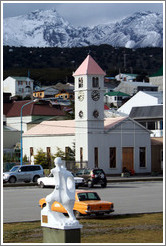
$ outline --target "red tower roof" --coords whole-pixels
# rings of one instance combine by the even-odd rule
[[[78,68],[73,74],[73,76],[84,75],[101,75],[105,76],[106,74],[95,61],[89,54],[86,58]]]

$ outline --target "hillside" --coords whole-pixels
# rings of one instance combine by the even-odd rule
[[[133,49],[119,47],[115,48],[109,45],[101,45],[99,46],[94,46],[71,48],[60,48],[56,47],[38,48],[14,47],[4,46],[3,52],[4,60],[3,58],[4,75],[4,79],[10,75],[17,76],[28,76],[28,69],[30,73],[30,77],[36,81],[40,82],[44,85],[54,84],[58,82],[73,81],[72,74],[82,62],[90,51],[91,56],[95,59],[102,69],[106,71],[107,76],[113,76],[119,73],[119,71],[129,73],[145,74],[150,75],[154,74],[163,64],[163,49],[158,47],[154,48],[153,47]]]

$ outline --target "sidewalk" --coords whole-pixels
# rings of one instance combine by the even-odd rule
[[[163,181],[163,176],[161,175],[157,175],[159,176],[135,176],[123,177],[117,176],[119,177],[107,177],[108,184],[109,183],[116,182],[128,182],[143,181]]]

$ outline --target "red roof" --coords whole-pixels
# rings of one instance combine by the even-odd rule
[[[53,107],[51,107],[47,104],[35,104],[34,102],[30,104],[25,106],[22,111],[22,115],[25,116],[35,115],[48,116],[62,116],[66,114],[63,111]],[[30,101],[16,101],[12,103],[11,102],[10,108],[8,104],[9,103],[4,103],[3,106],[3,111],[7,118],[8,117],[19,117],[21,114],[21,110],[22,106],[28,102]]]
[[[89,55],[88,55],[81,65],[78,68],[74,73],[73,76],[82,75],[103,75],[105,76],[106,74],[100,67],[93,58]]]
[[[109,107],[106,105],[104,105],[104,110],[109,110]]]

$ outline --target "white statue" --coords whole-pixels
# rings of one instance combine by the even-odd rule
[[[31,165],[34,165],[34,156],[32,154],[31,159]]]
[[[55,166],[51,171],[55,179],[55,188],[52,193],[46,196],[46,207],[44,207],[41,211],[41,217],[43,216],[47,216],[47,223],[43,222],[42,217],[41,220],[41,225],[44,226],[55,228],[63,229],[74,228],[80,228],[82,227],[76,219],[73,212],[73,209],[75,201],[75,184],[73,175],[62,166],[62,161],[60,157],[58,157],[54,160]],[[56,201],[60,203],[61,203],[68,213],[69,217],[64,216],[63,213],[57,212],[51,210],[52,203]]]

